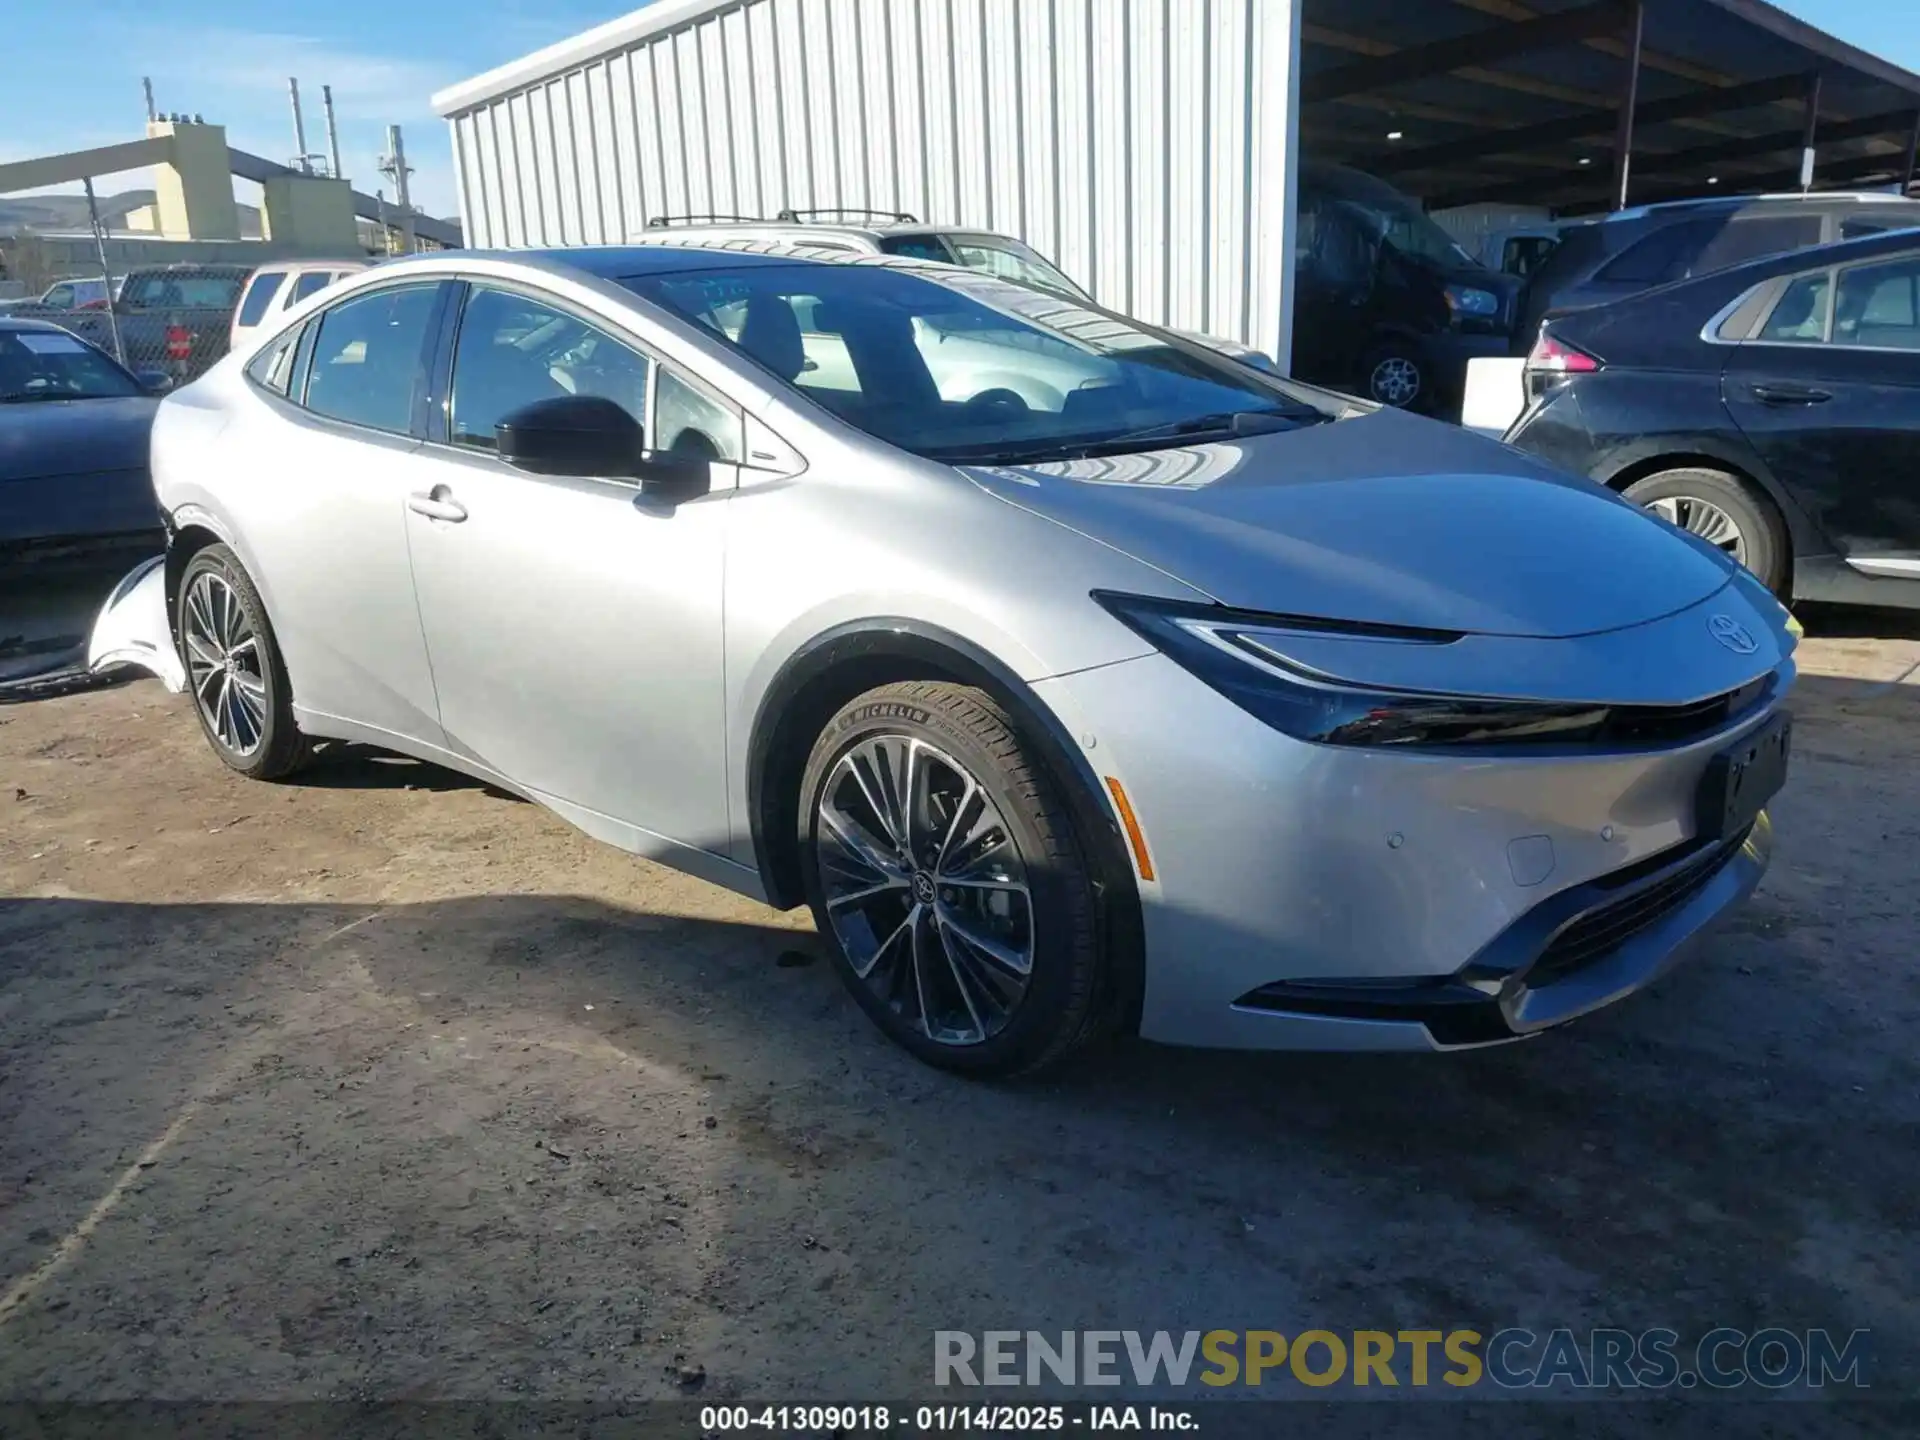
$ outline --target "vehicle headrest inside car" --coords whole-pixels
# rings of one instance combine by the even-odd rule
[[[802,373],[806,358],[802,334],[791,304],[783,297],[776,294],[758,293],[748,300],[743,324],[737,342],[740,348],[785,380],[791,382]]]

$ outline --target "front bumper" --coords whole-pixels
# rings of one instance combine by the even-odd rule
[[[1266,726],[1158,654],[1040,683],[1037,689],[1078,735],[1094,739],[1087,757],[1101,775],[1120,779],[1136,814],[1156,878],[1140,882],[1145,968],[1140,1031],[1148,1039],[1188,1045],[1258,1049],[1429,1050],[1518,1038],[1616,1001],[1666,971],[1686,944],[1755,888],[1771,853],[1767,820],[1717,855],[1695,841],[1695,798],[1712,757],[1778,712],[1780,696],[1721,728],[1665,749],[1581,755],[1447,754],[1307,745]]]

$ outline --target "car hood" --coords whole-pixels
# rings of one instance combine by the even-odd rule
[[[1146,453],[1010,467],[968,467],[965,473],[1000,498],[1117,548],[1233,608],[1369,624],[1543,638],[1591,634],[1643,623],[1696,604],[1728,584],[1729,566],[1595,484],[1556,472],[1505,446],[1446,425],[1383,409],[1363,416],[1293,432]]]
[[[0,404],[0,483],[65,475],[147,468],[150,430],[158,401],[145,395],[124,397]]]

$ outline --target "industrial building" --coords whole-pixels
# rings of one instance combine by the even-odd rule
[[[1152,321],[1231,337],[1286,356],[1301,156],[1362,168],[1440,211],[1497,222],[1726,191],[1911,185],[1920,130],[1920,79],[1757,0],[916,0],[665,0],[436,95],[435,108],[449,120],[464,228],[472,244],[508,246],[619,242],[664,215],[770,216],[784,207],[864,207],[1013,233],[1050,256],[1105,304]]]

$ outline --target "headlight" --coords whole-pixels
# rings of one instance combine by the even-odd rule
[[[1293,737],[1318,743],[1351,746],[1467,746],[1487,744],[1560,744],[1572,747],[1607,737],[1623,744],[1658,739],[1668,712],[1648,708],[1521,701],[1367,689],[1315,672],[1288,657],[1289,644],[1306,635],[1343,635],[1386,643],[1446,646],[1463,638],[1461,633],[1271,615],[1094,591],[1096,601],[1174,661],[1258,719]],[[1718,722],[1695,707],[1685,707],[1687,726]]]
[[[1498,315],[1500,310],[1500,299],[1491,292],[1481,289],[1450,284],[1444,291],[1450,310],[1457,316],[1469,316],[1479,318],[1490,318]]]

